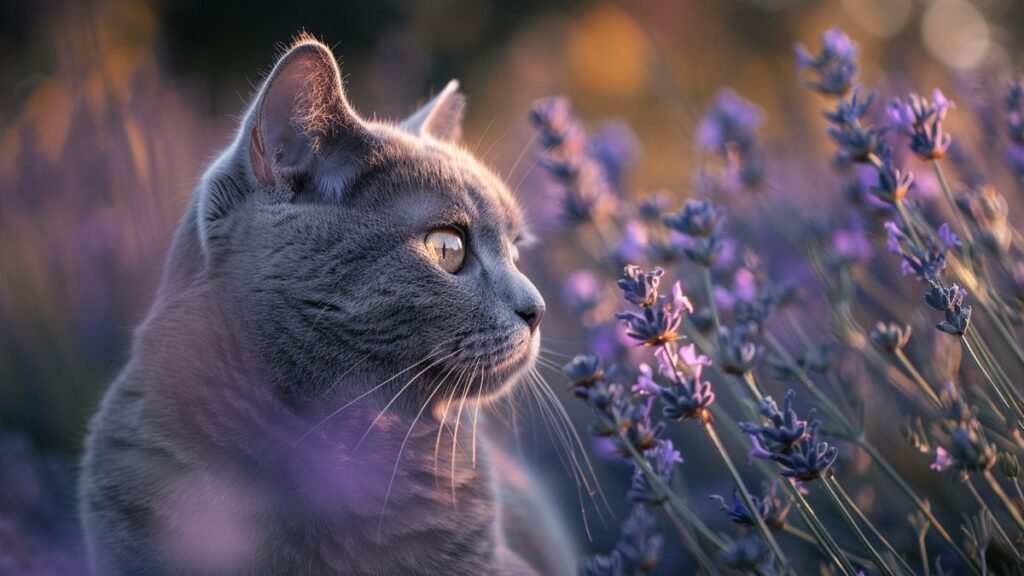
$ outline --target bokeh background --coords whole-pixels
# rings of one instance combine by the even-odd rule
[[[20,508],[41,525],[73,523],[70,491],[87,419],[126,356],[133,326],[140,322],[154,294],[172,232],[206,163],[231,139],[237,118],[283,44],[301,29],[323,38],[341,59],[350,99],[363,115],[402,117],[454,76],[470,98],[464,133],[467,144],[518,188],[542,241],[560,241],[553,200],[547,195],[527,114],[533,100],[556,93],[571,96],[576,112],[593,132],[611,131],[636,159],[625,176],[634,191],[664,190],[678,201],[688,196],[701,157],[694,144],[695,126],[718,87],[729,86],[764,109],[763,138],[772,155],[781,159],[828,147],[816,97],[801,89],[793,63],[793,42],[814,43],[822,30],[840,25],[861,45],[862,81],[888,94],[938,85],[952,95],[1020,63],[1024,3],[1008,0],[670,0],[602,1],[392,0],[345,2],[70,0],[4,0],[0,10],[0,242],[0,452],[23,465],[0,468],[0,506]],[[544,428],[526,426],[519,432],[526,456],[552,486],[583,548],[608,549],[617,527],[592,526],[593,543],[584,536],[574,484],[559,464]],[[554,354],[573,354],[584,346],[574,317],[559,310],[559,295],[573,262],[527,253],[523,264],[548,299],[547,346]],[[804,167],[787,174],[791,185],[806,191],[824,176]],[[613,494],[629,469],[605,470]],[[588,417],[565,396],[565,402],[583,430]]]

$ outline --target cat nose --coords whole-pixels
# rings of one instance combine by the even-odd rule
[[[535,303],[517,311],[517,315],[521,317],[527,324],[530,328],[531,334],[535,332],[539,326],[543,317],[545,310],[545,305]]]

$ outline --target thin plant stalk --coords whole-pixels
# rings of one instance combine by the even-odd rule
[[[1005,491],[992,474],[990,470],[984,470],[982,475],[993,492],[1002,503],[1019,528],[1024,530],[1024,517],[1022,517],[1019,509],[1010,498]]]
[[[980,494],[973,485],[969,478],[965,478],[964,482],[967,486],[970,492],[975,499],[984,514],[988,514],[992,520],[992,524],[1009,549],[1014,553],[1018,560],[1020,560],[1020,556],[1016,551],[1013,541],[1005,531],[1000,523],[996,519]]]
[[[714,544],[717,548],[721,549],[725,548],[725,543],[699,519],[669,486],[664,483],[650,467],[649,464],[627,438],[620,436],[622,443],[627,449],[635,463],[651,484],[657,487],[676,511],[702,536]]]
[[[925,394],[937,407],[941,408],[942,404],[940,399],[918,370],[910,361],[906,354],[898,348],[893,352],[896,357],[911,376],[914,381]]]
[[[898,553],[895,548],[874,525],[833,475],[831,479],[832,485],[847,507],[856,515],[872,534],[901,565],[907,573],[914,574],[914,570],[910,566]]]
[[[863,532],[832,486],[832,480],[826,477],[822,479],[821,483],[824,487],[826,492],[843,519],[854,534],[868,552],[882,572],[888,576],[897,576],[895,572],[891,569],[874,546]]]
[[[820,537],[827,546],[836,566],[849,576],[855,576],[857,572],[848,559],[842,552],[838,545],[816,515],[811,506],[797,488],[786,482],[789,487],[791,495],[797,503],[799,508],[805,513],[804,517],[810,527],[812,525],[814,530],[819,533]]]
[[[785,571],[792,572],[792,568],[786,556],[762,517],[759,510],[754,505],[753,500],[742,478],[721,441],[711,422],[704,423],[704,428],[717,451],[726,465],[735,482],[745,506],[755,520],[759,530]]]
[[[716,302],[714,298],[713,283],[711,275],[711,271],[709,266],[703,266],[703,277],[708,306],[712,317],[714,329],[714,334],[716,339],[721,327],[720,320]]]
[[[868,452],[871,457],[911,500],[932,523],[940,535],[954,550],[975,575],[979,573],[976,565],[966,553],[954,540],[949,533],[941,524],[931,511],[929,506],[922,500],[876,448],[862,435],[862,434],[858,433],[853,436],[853,441]],[[830,414],[837,419],[852,432],[853,427],[846,417],[818,388],[795,362],[789,354],[770,333],[766,335],[766,340],[775,352],[780,355],[786,364],[811,393],[829,410]]]

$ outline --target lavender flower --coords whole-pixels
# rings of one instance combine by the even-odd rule
[[[951,434],[950,446],[948,451],[952,464],[953,469],[963,474],[967,474],[971,472],[990,470],[995,464],[997,459],[997,452],[994,446],[987,441],[983,429],[975,419],[967,424],[957,427]]]
[[[625,278],[619,280],[618,284],[627,300],[641,308],[639,312],[621,312],[615,316],[626,324],[628,336],[637,341],[638,345],[657,346],[680,339],[681,335],[677,332],[682,321],[683,312],[692,312],[692,305],[682,293],[679,282],[674,285],[671,299],[658,295],[657,290],[663,270],[658,268],[646,273],[638,267],[630,265],[625,268]]]
[[[625,299],[636,306],[648,308],[654,306],[658,298],[658,287],[660,283],[660,277],[664,274],[664,270],[657,266],[651,272],[645,272],[639,266],[627,265],[624,271],[624,278],[618,280],[617,284],[622,291]]]
[[[614,551],[609,555],[597,555],[587,558],[580,567],[580,576],[626,576],[622,566],[622,559],[619,551]]]
[[[762,496],[751,494],[752,503],[758,514],[767,525],[776,529],[781,529],[785,524],[785,519],[789,512],[790,506],[783,503],[776,493],[776,485],[766,486]],[[736,524],[753,527],[757,525],[757,521],[740,497],[738,490],[734,489],[730,503],[726,502],[725,498],[719,495],[711,495],[712,499],[718,501],[721,510]]]
[[[905,347],[909,340],[912,331],[909,325],[901,326],[895,323],[888,323],[878,322],[875,328],[870,335],[871,340],[879,347],[893,353]]]
[[[570,381],[570,386],[575,390],[578,395],[591,387],[597,382],[604,379],[604,371],[601,366],[601,360],[599,356],[577,355],[572,361],[563,367],[563,372]]]
[[[765,565],[770,562],[772,557],[769,548],[760,535],[753,532],[729,543],[724,549],[719,552],[718,558],[721,564],[727,569],[745,574],[766,574]]]
[[[739,375],[744,375],[755,367],[759,350],[754,338],[756,327],[750,323],[741,323],[732,328],[722,327],[718,335],[719,345],[719,353],[722,369],[727,373]]]
[[[784,407],[781,411],[771,397],[765,397],[759,405],[759,412],[770,422],[770,426],[762,426],[741,422],[740,427],[746,434],[758,436],[765,448],[773,452],[786,452],[800,439],[807,434],[807,422],[799,419],[793,407],[793,402],[795,398],[795,391],[789,389],[784,398]]]
[[[675,307],[663,297],[658,306],[642,308],[641,313],[627,312],[620,312],[615,316],[627,325],[627,335],[642,346],[658,346],[677,340],[682,337],[677,331],[681,325],[683,309]]]
[[[937,231],[940,239],[947,249],[952,250],[958,249],[962,247],[962,244],[959,238],[951,229],[948,223],[943,223]]]
[[[536,102],[530,113],[530,120],[537,130],[539,140],[544,149],[540,162],[562,191],[562,218],[568,224],[575,225],[605,217],[612,209],[614,202],[607,174],[603,166],[588,154],[586,136],[582,127],[572,115],[569,101],[563,96]]]
[[[910,171],[902,171],[896,167],[893,161],[891,151],[884,147],[877,155],[881,162],[876,166],[877,172],[877,184],[871,188],[872,194],[878,199],[889,204],[896,204],[904,199],[912,186],[914,177]]]
[[[660,396],[665,405],[662,411],[666,417],[674,420],[697,419],[704,423],[711,422],[712,416],[708,409],[715,400],[715,395],[709,382],[703,381],[698,377],[689,376],[683,378],[669,387],[661,389]]]
[[[884,152],[884,128],[861,124],[861,120],[869,113],[877,97],[873,92],[862,98],[860,89],[855,89],[849,98],[838,102],[834,111],[824,113],[825,118],[829,121],[828,135],[835,141],[839,148],[838,159],[840,163],[853,162],[868,163],[873,156],[881,156]]]
[[[904,275],[914,274],[926,282],[935,283],[944,271],[946,266],[945,252],[929,247],[925,248],[912,243],[908,236],[899,225],[892,221],[888,221],[884,224],[887,235],[887,247],[889,251],[902,257],[901,270]]]
[[[599,279],[589,270],[579,270],[570,275],[563,288],[563,296],[566,303],[579,314],[592,309],[600,302],[602,289]]]
[[[818,55],[812,55],[803,44],[796,44],[795,52],[798,70],[811,72],[815,79],[804,83],[807,87],[822,94],[832,96],[843,96],[849,91],[857,72],[857,63],[856,59],[858,48],[847,35],[837,28],[832,28],[823,33],[820,40],[821,49]]]
[[[670,486],[674,478],[676,466],[683,462],[681,455],[674,447],[670,439],[660,439],[655,448],[646,452],[644,457],[654,474],[665,486]],[[630,502],[657,505],[667,500],[667,496],[650,483],[647,477],[638,466],[634,471],[631,485],[627,493],[627,498]]]
[[[603,124],[597,132],[587,141],[587,151],[590,156],[601,165],[608,182],[612,188],[617,194],[622,196],[626,169],[635,161],[639,154],[639,144],[635,135],[627,123],[620,121],[610,121]]]
[[[1006,112],[1007,129],[1010,140],[1016,144],[1024,144],[1024,79],[1018,79],[1008,85],[1004,98],[1004,108]]]
[[[624,566],[634,574],[645,574],[650,572],[658,565],[664,541],[664,537],[656,532],[656,519],[643,505],[636,505],[630,515],[622,524],[619,541],[616,546],[616,551],[621,555]]]
[[[791,406],[795,393],[791,390],[786,393],[785,411],[779,411],[777,406],[769,396],[761,403],[761,412],[770,422],[771,426],[762,426],[744,422],[740,422],[741,429],[750,436],[753,446],[751,453],[752,458],[772,460],[782,467],[781,475],[801,481],[809,481],[819,478],[831,468],[838,455],[838,449],[818,439],[818,433],[821,423],[817,419],[809,422],[799,419]]]
[[[936,328],[951,335],[962,336],[966,331],[969,325],[971,314],[971,306],[964,304],[967,293],[964,289],[955,284],[945,289],[939,282],[931,281],[929,290],[924,297],[926,303],[931,307],[944,313],[944,320],[937,324]]]
[[[686,236],[697,238],[702,238],[710,236],[715,233],[721,216],[720,212],[707,199],[691,199],[686,201],[678,213],[666,216],[662,219],[666,226]]]
[[[932,101],[913,93],[903,101],[895,100],[887,110],[892,127],[910,137],[910,149],[921,158],[927,160],[944,158],[953,138],[943,131],[942,123],[949,109],[955,107],[952,101],[947,100],[940,90],[935,88]]]
[[[735,146],[742,151],[750,151],[756,140],[756,131],[763,122],[763,113],[758,107],[728,88],[717,91],[710,109],[702,119],[697,128],[697,146],[702,150],[712,150],[726,156],[729,146]]]

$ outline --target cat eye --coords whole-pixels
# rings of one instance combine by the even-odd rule
[[[428,251],[436,264],[448,273],[454,274],[460,270],[465,258],[463,235],[457,230],[450,228],[442,228],[430,232],[426,237],[424,242]]]

